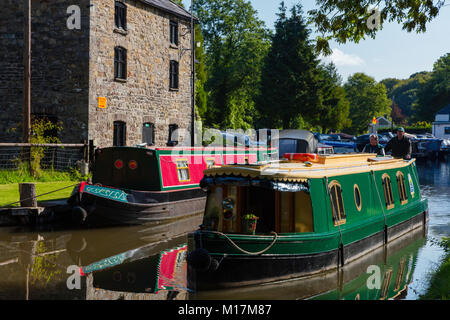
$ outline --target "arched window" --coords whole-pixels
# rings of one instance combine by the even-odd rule
[[[354,192],[355,204],[358,211],[361,211],[362,205],[361,195],[360,190],[357,184],[355,184],[354,187]]]
[[[394,202],[390,178],[388,174],[384,174],[382,177],[382,181],[384,192],[386,206],[388,210],[393,208],[394,206]]]
[[[397,175],[397,182],[400,198],[400,202],[402,205],[407,203],[408,201],[408,199],[406,191],[405,181],[404,176],[402,172],[398,171],[396,177]]]
[[[337,181],[332,181],[329,185],[329,191],[330,197],[333,216],[333,222],[335,226],[343,224],[346,222],[346,219],[344,207],[342,195],[342,191],[341,186]]]

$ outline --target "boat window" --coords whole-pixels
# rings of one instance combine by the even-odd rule
[[[394,202],[390,178],[388,174],[384,174],[382,177],[383,188],[384,190],[385,200],[386,206],[388,210],[393,208],[394,206]]]
[[[181,182],[189,181],[190,179],[189,168],[187,159],[178,159],[180,160],[176,160],[176,164],[178,176],[178,180]]]
[[[207,169],[212,168],[215,164],[215,159],[213,158],[206,158],[205,160]]]
[[[329,185],[329,191],[332,209],[333,217],[333,222],[335,226],[340,225],[345,223],[346,219],[342,195],[342,189],[340,184],[336,181],[332,181]]]
[[[361,195],[360,190],[357,184],[355,184],[354,187],[354,192],[355,204],[358,211],[361,211],[362,206],[361,199]]]
[[[279,228],[281,233],[289,233],[294,231],[293,214],[293,208],[294,204],[293,197],[293,192],[279,192],[280,209],[279,213],[280,217],[280,228]]]
[[[402,172],[398,171],[397,174],[397,181],[400,198],[400,202],[402,205],[407,203],[408,201],[406,190],[405,181],[404,176]]]
[[[203,227],[207,228],[208,230],[212,230],[217,231],[218,229],[220,216],[221,216],[220,212],[222,211],[223,187],[212,187],[208,193],[206,205],[205,210],[205,214],[203,220]]]
[[[238,223],[236,215],[237,209],[237,191],[238,187],[234,186],[224,186],[224,191],[223,195],[221,219],[219,223],[219,231],[230,233],[231,232],[238,232]]]
[[[295,232],[314,232],[313,219],[313,214],[312,209],[311,198],[309,194],[304,191],[296,192],[294,197],[295,217]]]

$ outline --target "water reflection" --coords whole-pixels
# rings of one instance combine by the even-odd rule
[[[428,230],[418,229],[371,253],[337,271],[308,278],[229,290],[201,292],[195,293],[186,288],[186,275],[183,246],[187,239],[186,233],[197,229],[202,217],[198,216],[176,222],[160,224],[153,223],[143,226],[85,230],[62,230],[42,229],[38,231],[14,228],[0,228],[0,299],[212,299],[384,299],[397,298],[416,299],[426,290],[429,271],[436,267],[444,251],[431,240],[450,235],[450,163],[424,162],[417,165],[423,196],[428,198],[429,220]],[[86,273],[81,279],[81,288],[69,290],[67,286],[67,267],[72,265],[82,266]],[[366,271],[369,266],[378,266],[380,273],[380,289],[369,289],[367,284],[373,274]]]
[[[190,299],[253,299],[276,300],[309,299],[318,300],[355,299],[366,300],[399,298],[405,295],[413,273],[416,262],[418,250],[425,242],[425,231],[422,227],[403,236],[351,263],[338,270],[324,274],[295,280],[283,281],[269,284],[217,291],[207,291],[190,294]],[[376,271],[367,272],[369,267]],[[375,282],[379,280],[379,285]],[[377,280],[376,275],[380,276]]]
[[[40,230],[39,232],[16,228],[2,228],[0,235],[0,273],[4,276],[0,277],[0,299],[88,299],[96,297],[92,293],[95,289],[92,283],[93,278],[90,274],[82,278],[80,289],[69,290],[67,286],[67,278],[72,275],[67,273],[68,266],[86,266],[112,256],[121,255],[127,256],[121,261],[125,264],[158,255],[163,251],[186,241],[186,234],[196,229],[201,222],[201,215],[169,223],[159,224],[155,223],[133,227],[67,231]],[[157,294],[154,298],[158,299],[168,295],[167,291]],[[122,294],[115,298],[143,298],[138,296],[132,297]]]

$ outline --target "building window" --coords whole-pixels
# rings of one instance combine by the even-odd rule
[[[177,128],[178,130],[178,125],[174,124],[170,124],[169,127],[169,133],[168,142],[168,146],[174,146],[178,144],[178,133]]]
[[[178,180],[181,182],[185,182],[190,180],[190,175],[189,171],[188,160],[186,159],[178,159],[180,160],[176,160],[176,164],[178,176]]]
[[[362,206],[361,195],[360,190],[357,184],[355,184],[354,187],[354,192],[355,204],[358,211],[361,211]]]
[[[127,8],[125,4],[119,1],[115,1],[115,26],[118,28],[125,30],[127,30],[126,25],[127,24],[126,22]]]
[[[450,127],[445,127],[444,130],[445,134],[450,134]]]
[[[121,79],[125,80],[127,76],[127,66],[126,68],[127,62],[127,51],[125,48],[121,47],[115,47],[114,58],[114,75],[115,79]]]
[[[126,144],[126,123],[122,121],[114,121],[114,125],[113,142],[113,146],[125,146]]]
[[[170,43],[176,46],[178,46],[178,23],[175,21],[170,21]]]
[[[397,182],[399,193],[400,198],[400,202],[402,205],[407,203],[408,201],[406,190],[405,181],[403,173],[399,171],[396,176],[397,176]]]
[[[384,174],[382,177],[382,182],[384,191],[385,199],[386,206],[388,210],[393,208],[394,206],[394,202],[390,178],[388,174]]]
[[[335,226],[340,225],[345,223],[346,219],[346,217],[343,202],[341,185],[336,181],[332,181],[329,185],[329,191],[330,197],[333,216],[333,222]]]
[[[155,129],[153,123],[145,123],[143,124],[142,141],[143,143],[147,143],[148,146],[154,145],[155,134],[154,129]]]
[[[178,77],[179,65],[177,61],[173,60],[171,60],[170,63],[170,80],[169,78],[170,85],[170,89],[178,89]]]

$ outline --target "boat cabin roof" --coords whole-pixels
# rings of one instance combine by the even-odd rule
[[[204,171],[205,177],[222,176],[240,176],[280,181],[305,182],[309,179],[352,174],[391,169],[406,167],[416,160],[409,160],[397,159],[390,157],[377,157],[376,154],[365,154],[356,154],[338,155],[340,154],[318,156],[316,160],[308,162],[293,160],[282,160],[274,162],[253,164],[237,165],[228,165],[220,167],[215,167]]]

